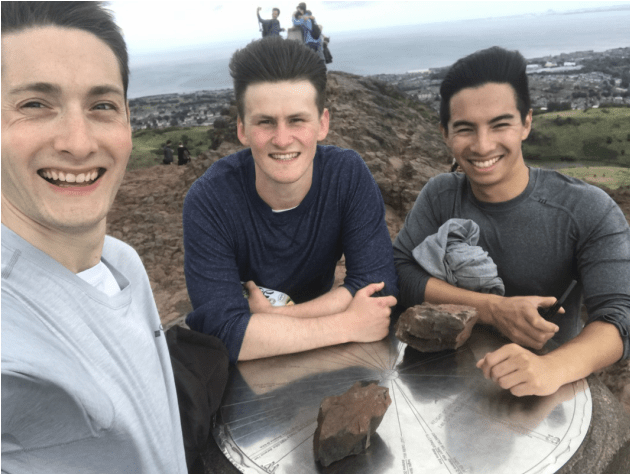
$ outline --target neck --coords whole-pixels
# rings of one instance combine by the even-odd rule
[[[20,213],[3,197],[1,206],[2,212],[2,223],[25,240],[54,259],[72,272],[77,273],[93,267],[100,261],[105,235],[105,218],[95,226],[78,229],[59,229],[47,227]]]
[[[478,200],[483,202],[498,203],[508,201],[520,195],[526,188],[529,182],[529,169],[522,160],[517,163],[509,175],[511,179],[488,185],[482,185],[476,184],[469,180],[473,194]]]
[[[257,192],[263,201],[269,205],[274,210],[284,210],[297,207],[307,195],[311,187],[312,181],[313,166],[312,164],[310,170],[296,182],[290,183],[274,183],[261,179],[262,171],[257,169],[255,183]]]

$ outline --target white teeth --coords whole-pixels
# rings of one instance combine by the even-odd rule
[[[91,171],[86,172],[77,174],[69,173],[58,170],[50,169],[44,169],[39,172],[41,176],[47,179],[64,182],[71,183],[85,183],[93,181],[97,179],[99,175],[99,169],[95,169]]]
[[[270,154],[270,155],[273,159],[280,160],[290,160],[294,158],[298,157],[299,153],[295,152],[296,153],[280,154]]]
[[[501,157],[496,157],[496,158],[488,160],[482,162],[478,161],[471,161],[474,167],[479,168],[488,168],[497,163]]]

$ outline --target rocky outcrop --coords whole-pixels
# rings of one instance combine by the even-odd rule
[[[392,401],[389,395],[389,390],[374,383],[357,382],[343,395],[326,397],[321,404],[317,420],[317,426],[314,436],[314,448],[315,460],[326,466],[349,455],[358,454],[369,447],[371,437],[376,431]]]

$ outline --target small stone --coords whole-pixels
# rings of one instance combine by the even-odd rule
[[[326,466],[351,454],[358,454],[370,446],[370,438],[375,433],[385,414],[391,402],[388,388],[379,386],[374,382],[363,382],[357,381],[348,391],[341,395],[328,397],[322,401],[318,415],[317,426],[314,436],[314,444],[315,460]]]
[[[469,306],[445,304],[437,305],[424,303],[408,309],[402,313],[396,325],[396,337],[401,341],[422,352],[434,352],[451,349],[457,349],[467,341],[471,334],[472,329],[478,318],[476,309]]]

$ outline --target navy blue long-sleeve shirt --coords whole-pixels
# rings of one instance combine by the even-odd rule
[[[250,149],[243,150],[218,161],[192,185],[185,200],[183,216],[185,257],[185,273],[189,295],[194,309],[185,321],[194,330],[217,336],[227,345],[232,363],[236,362],[251,314],[247,301],[243,296],[241,282],[253,280],[257,285],[287,293],[296,303],[306,302],[324,294],[332,288],[337,261],[344,253],[347,271],[343,285],[351,294],[371,283],[386,282],[381,295],[398,295],[398,289],[391,242],[385,220],[385,207],[378,187],[364,162],[356,152],[331,146],[318,146],[314,162],[313,180],[310,190],[297,208],[276,214],[256,193],[254,163]]]

